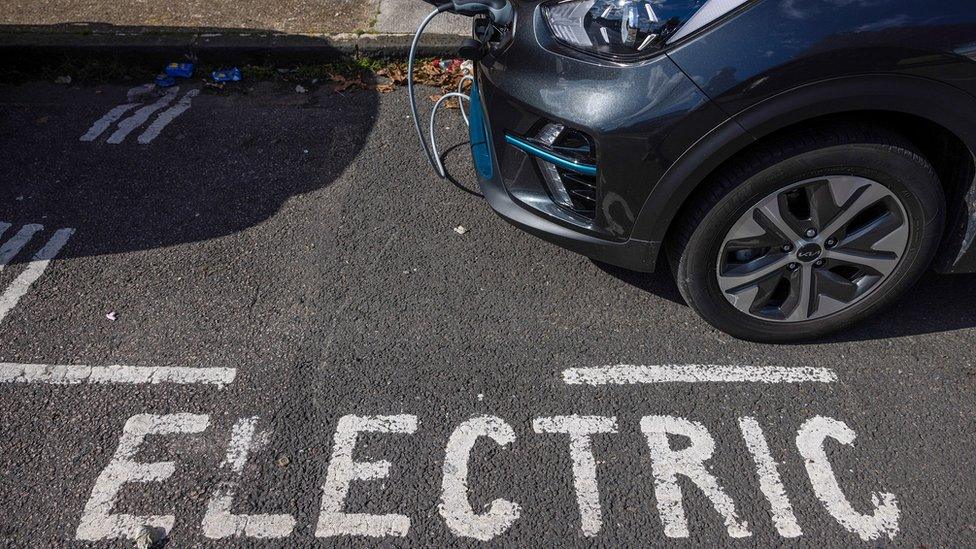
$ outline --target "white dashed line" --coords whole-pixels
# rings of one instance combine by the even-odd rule
[[[745,382],[770,384],[815,382],[820,383],[831,383],[837,381],[836,373],[832,369],[815,367],[770,367],[686,364],[682,365],[622,365],[587,368],[571,368],[563,371],[563,379],[566,384],[573,385],[642,384],[671,383],[741,383]]]
[[[102,133],[129,111],[139,105],[139,103],[127,103],[115,107],[94,123],[84,135],[80,139],[80,141],[93,141],[99,137]]]
[[[168,89],[163,96],[153,103],[139,109],[133,114],[119,123],[116,131],[105,141],[110,144],[119,144],[134,130],[146,122],[152,114],[167,106],[174,100],[179,89],[179,85]]]
[[[208,384],[222,387],[233,382],[236,376],[236,368],[168,367],[144,367],[117,365],[103,366],[27,364],[7,363],[0,363],[0,383],[42,383],[58,385],[91,384],[158,384],[162,383],[185,384]]]
[[[0,296],[0,322],[27,292],[32,284],[41,276],[51,262],[75,231],[69,227],[58,230],[43,247],[34,256],[26,268],[7,288]],[[14,256],[30,238],[36,232],[43,228],[39,225],[27,225],[10,240],[7,244],[19,237],[29,229],[29,234],[24,242],[17,242],[10,247],[10,257]],[[0,260],[7,259],[5,254],[7,250],[6,243],[0,251]],[[5,262],[0,263],[0,270]]]
[[[190,108],[192,99],[201,93],[199,89],[194,89],[186,93],[176,104],[160,114],[158,118],[138,137],[137,142],[141,144],[148,144],[160,134],[165,127],[184,112]]]
[[[0,246],[0,271],[2,271],[12,258],[17,255],[36,233],[43,229],[43,226],[38,224],[29,224],[24,226],[12,237]]]
[[[154,114],[170,105],[177,97],[179,86],[170,87],[153,103],[142,106],[139,98],[154,92],[156,88],[151,84],[130,89],[127,96],[128,102],[115,107],[95,122],[79,140],[86,142],[94,141],[118,121],[116,130],[107,138],[106,143],[113,144],[122,143],[128,135],[148,121]],[[190,108],[192,99],[200,94],[200,89],[192,89],[183,95],[178,102],[161,113],[136,140],[140,144],[147,144],[154,140],[170,123]],[[142,107],[118,123],[123,116],[140,106]]]

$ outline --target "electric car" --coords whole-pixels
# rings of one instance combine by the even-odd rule
[[[498,25],[483,17],[474,21],[474,36],[481,44],[471,100],[471,147],[481,187],[493,210],[528,232],[602,262],[644,272],[670,266],[682,296],[708,323],[740,339],[773,342],[814,338],[845,327],[879,311],[904,294],[930,266],[943,274],[976,271],[976,192],[973,155],[976,143],[976,3],[971,0],[566,0],[510,0],[515,15],[510,25]]]

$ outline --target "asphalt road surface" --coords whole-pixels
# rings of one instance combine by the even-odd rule
[[[708,327],[682,302],[668,274],[640,275],[606,267],[526,235],[497,218],[479,197],[431,175],[412,136],[404,94],[295,92],[292,86],[261,83],[243,93],[193,95],[191,85],[169,96],[130,94],[130,85],[76,86],[30,83],[0,89],[0,346],[0,545],[127,547],[143,526],[168,535],[170,547],[201,546],[737,546],[971,546],[976,544],[976,357],[976,276],[932,276],[888,313],[824,342],[775,347],[736,341]],[[459,186],[475,189],[461,121],[454,110],[441,119],[452,172]]]

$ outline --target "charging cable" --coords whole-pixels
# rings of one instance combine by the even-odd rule
[[[470,104],[470,95],[463,93],[463,88],[465,81],[474,81],[473,75],[464,75],[458,83],[457,92],[447,93],[440,97],[436,102],[431,113],[430,119],[429,130],[430,143],[435,163],[434,169],[442,178],[446,178],[446,171],[440,159],[437,147],[437,143],[435,135],[435,120],[438,109],[446,99],[457,98],[462,117],[466,126],[470,126],[470,122],[468,116],[465,111],[463,101],[467,100]]]
[[[421,129],[415,95],[413,70],[417,47],[420,38],[429,23],[438,15],[450,9],[452,5],[448,3],[440,6],[430,13],[419,26],[412,42],[408,58],[407,81],[409,100],[415,131],[430,165],[441,178],[447,177],[439,160],[436,156],[436,144],[433,153],[425,138]],[[433,142],[433,133],[434,116],[437,110],[438,101],[431,116],[431,123],[430,128],[431,138]]]
[[[474,80],[474,75],[466,75],[461,78],[458,84],[457,93],[463,94],[463,88],[465,81],[471,81],[473,86]],[[459,98],[459,103],[461,114],[463,118],[466,125],[470,126],[469,118],[465,111],[463,103],[462,104]],[[466,96],[469,102],[470,102],[470,96]]]
[[[446,178],[446,172],[441,162],[436,143],[435,132],[435,119],[438,109],[444,101],[450,98],[456,97],[461,105],[461,110],[465,120],[465,124],[468,125],[468,120],[464,113],[462,100],[466,100],[470,101],[470,96],[457,92],[452,92],[443,95],[437,100],[431,113],[429,128],[430,142],[433,154],[433,158],[435,163],[434,168],[438,175],[443,178]]]
[[[413,71],[417,48],[420,38],[428,25],[438,15],[447,11],[467,16],[486,15],[494,24],[505,26],[512,24],[514,17],[514,10],[509,0],[425,0],[437,6],[422,22],[418,28],[411,45],[408,59],[407,80],[410,107],[416,133],[429,163],[440,178],[448,178],[438,153],[434,128],[436,115],[439,108],[446,99],[455,98],[459,101],[461,113],[466,125],[470,124],[469,118],[462,101],[470,101],[470,96],[462,92],[465,80],[475,81],[473,75],[465,75],[458,84],[457,91],[445,94],[437,100],[431,114],[429,128],[430,146],[427,142],[421,129],[416,101]]]

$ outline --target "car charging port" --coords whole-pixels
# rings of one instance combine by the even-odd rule
[[[458,54],[460,58],[473,61],[479,61],[487,55],[489,50],[487,44],[478,40],[471,38],[464,40],[458,50]]]

